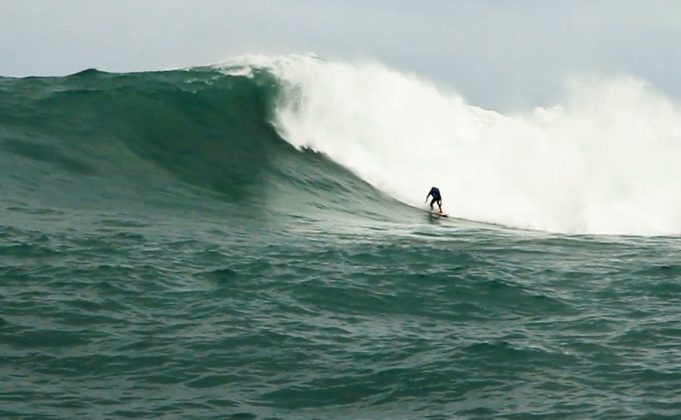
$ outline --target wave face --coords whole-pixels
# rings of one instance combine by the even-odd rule
[[[0,87],[4,96],[0,111],[3,134],[0,140],[3,164],[14,174],[4,187],[21,202],[34,201],[50,206],[134,209],[140,206],[152,206],[157,211],[178,207],[203,209],[213,206],[230,211],[247,207],[249,212],[268,209],[288,214],[295,212],[311,214],[331,210],[347,215],[370,216],[391,207],[403,207],[325,156],[310,150],[297,151],[281,138],[271,123],[281,88],[272,72],[257,70],[231,75],[210,67],[185,70],[128,74],[113,74],[89,70],[64,78],[1,79]]]
[[[445,91],[421,79],[375,64],[352,65],[303,56],[261,57],[239,57],[216,66],[175,71],[117,74],[89,70],[64,78],[0,79],[2,136],[3,162],[15,175],[5,180],[7,193],[66,206],[112,206],[112,200],[124,207],[169,201],[192,207],[208,197],[224,203],[308,215],[328,210],[352,218],[411,214],[408,206],[420,206],[430,186],[440,186],[447,211],[458,218],[502,225],[564,233],[670,235],[681,233],[681,167],[676,162],[681,150],[681,111],[678,105],[640,81],[629,78],[574,83],[562,105],[507,115],[472,106],[454,91]]]

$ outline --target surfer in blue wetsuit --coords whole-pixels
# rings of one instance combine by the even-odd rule
[[[438,188],[436,187],[432,187],[428,194],[426,198],[426,202],[427,202],[429,197],[432,196],[432,201],[430,202],[430,206],[431,212],[433,209],[433,204],[436,203],[438,204],[440,214],[441,213],[443,213],[442,208],[442,200],[440,192]]]

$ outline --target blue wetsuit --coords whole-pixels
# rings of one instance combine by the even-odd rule
[[[433,208],[433,204],[437,202],[437,203],[441,211],[442,200],[440,192],[438,188],[436,187],[432,187],[428,194],[428,196],[432,196],[433,197],[431,203],[430,201],[430,205],[431,211]]]

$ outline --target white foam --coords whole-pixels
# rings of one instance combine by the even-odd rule
[[[443,91],[427,81],[374,63],[352,64],[325,61],[303,56],[261,59],[256,65],[267,64],[289,87],[277,109],[276,124],[284,138],[296,147],[309,147],[326,154],[378,188],[409,204],[420,207],[430,186],[440,186],[447,211],[457,217],[518,227],[570,233],[657,234],[681,234],[681,107],[640,80],[624,77],[573,83],[561,104],[550,108],[539,108],[521,115],[505,115],[469,105],[455,92]]]

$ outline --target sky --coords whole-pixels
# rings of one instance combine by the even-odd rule
[[[645,80],[656,89],[675,98],[681,98],[681,0],[577,0],[571,1],[513,0],[207,0],[0,0],[0,76],[65,75],[91,67],[107,71],[146,71],[215,63],[235,55],[313,53],[323,58],[344,61],[373,60],[405,72],[410,72],[462,93],[470,102],[493,110],[549,104],[560,95],[567,81],[579,77],[631,75]]]

